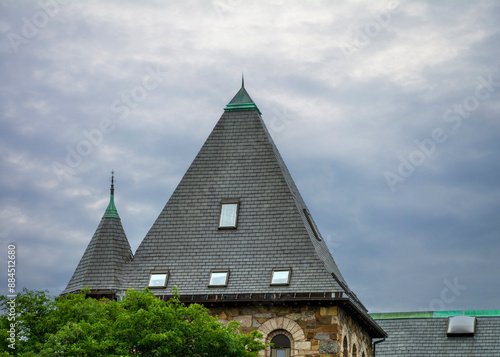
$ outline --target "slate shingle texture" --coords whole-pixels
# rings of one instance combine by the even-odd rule
[[[500,315],[490,317],[477,317],[475,336],[448,337],[446,333],[448,318],[417,318],[411,319],[375,320],[388,334],[387,340],[376,345],[376,357],[409,356],[415,357],[428,356],[451,357],[500,357]]]
[[[95,233],[81,259],[71,279],[62,294],[77,292],[88,286],[91,290],[118,291],[123,289],[123,266],[133,258],[130,246],[119,218],[110,218],[104,217],[101,221]]]
[[[158,294],[170,294],[173,286],[177,286],[181,294],[215,294],[293,292],[345,292],[344,286],[345,282],[323,239],[316,238],[304,212],[307,208],[257,110],[244,110],[224,113],[136,252],[134,259],[126,268],[125,280],[127,287],[141,289],[147,286],[150,272],[156,270],[169,270],[169,278],[167,288],[153,290]],[[236,230],[218,230],[221,199],[236,198],[240,200],[238,225]],[[211,288],[207,286],[211,269],[230,269],[230,274],[227,288]],[[290,267],[292,274],[289,286],[270,286],[272,268]]]

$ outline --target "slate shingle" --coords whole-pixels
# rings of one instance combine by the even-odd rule
[[[431,356],[452,357],[469,356],[482,357],[500,357],[500,316],[477,316],[475,336],[448,337],[446,333],[448,318],[431,318],[387,319],[374,320],[386,331],[388,336],[384,342],[376,345],[376,357],[406,356],[411,357]]]
[[[182,294],[292,292],[346,292],[346,285],[323,239],[316,238],[304,212],[307,208],[261,118],[256,110],[228,111],[224,113],[138,249],[133,260],[127,267],[125,277],[127,286],[139,289],[146,287],[150,271],[157,269],[169,270],[170,274],[167,289],[160,290],[154,289],[156,293],[170,294],[172,286],[177,286]],[[238,198],[240,202],[237,230],[218,230],[218,223],[221,199]],[[207,288],[210,269],[228,268],[232,271],[227,288]],[[290,286],[270,286],[271,271],[276,267],[291,267],[293,272]]]
[[[113,215],[109,213],[110,208],[109,205],[95,233],[85,251],[73,275],[64,291],[61,294],[78,292],[87,286],[92,290],[109,291],[118,291],[123,290],[123,269],[125,264],[131,261],[133,255],[119,217],[117,213]],[[111,196],[110,205],[112,204],[114,210],[113,196]]]

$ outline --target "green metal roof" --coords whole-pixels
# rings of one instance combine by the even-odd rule
[[[102,218],[116,218],[120,219],[116,208],[114,202],[114,171],[112,171],[111,183],[110,194],[110,201],[106,210]]]
[[[114,196],[112,193],[110,196],[110,201],[108,206],[102,218],[116,218],[120,219],[120,218],[114,203]]]
[[[455,316],[500,316],[500,310],[456,310],[452,311],[439,311],[415,312],[383,313],[371,313],[370,315],[373,319],[378,320],[406,319],[425,318],[445,318]]]
[[[249,95],[244,87],[244,81],[242,78],[242,87],[228,104],[224,110],[227,111],[233,111],[252,110],[256,110],[260,115],[261,113],[260,111]]]

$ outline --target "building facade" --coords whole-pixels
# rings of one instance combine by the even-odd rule
[[[148,287],[161,299],[169,299],[175,285],[185,303],[202,303],[223,322],[234,320],[239,322],[242,332],[260,330],[266,342],[272,342],[274,347],[262,352],[262,356],[341,356],[364,357],[372,356],[372,339],[386,337],[385,332],[370,316],[355,294],[349,289],[294,182],[265,125],[258,108],[248,94],[242,82],[242,87],[226,107],[223,114],[153,225],[133,256],[113,201],[114,194],[97,230],[63,294],[76,292],[89,285],[91,296],[117,298],[128,288],[141,289]]]

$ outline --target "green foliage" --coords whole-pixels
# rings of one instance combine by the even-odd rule
[[[16,313],[16,355],[25,357],[38,356],[79,356],[83,357],[104,356],[118,357],[133,356],[167,356],[171,357],[192,356],[221,357],[225,356],[238,357],[254,357],[266,347],[258,340],[262,337],[256,330],[250,334],[238,333],[238,323],[232,322],[225,327],[202,306],[197,304],[186,305],[180,302],[178,294],[166,302],[158,299],[146,288],[142,291],[128,290],[125,299],[119,302],[86,298],[87,291],[54,299],[49,298],[45,292],[40,292],[24,290],[17,298]],[[7,339],[9,324],[7,317],[8,306],[6,297],[2,296],[0,300],[4,313],[0,318],[0,357],[14,355]]]
[[[38,346],[43,343],[45,336],[53,330],[48,322],[49,316],[54,312],[54,302],[45,292],[39,291],[29,291],[25,288],[22,293],[17,295],[15,302],[15,320],[9,320],[9,316],[12,318],[8,313],[10,305],[7,303],[8,299],[4,296],[0,296],[0,307],[5,313],[0,316],[0,336],[2,339],[0,345],[0,351],[10,352],[13,350],[7,347],[11,343],[6,339],[11,323],[15,323],[16,339],[24,341],[29,340],[31,345]],[[21,350],[18,348],[18,344],[16,341],[16,349],[18,356]]]

